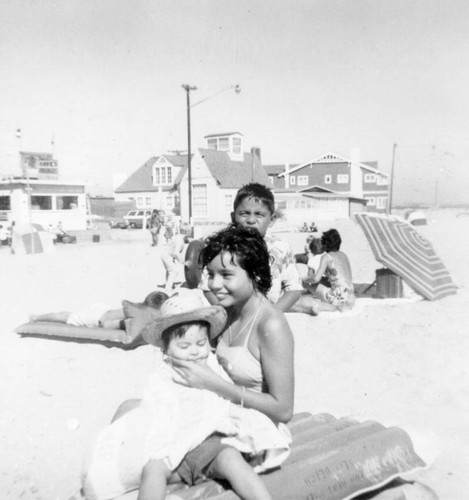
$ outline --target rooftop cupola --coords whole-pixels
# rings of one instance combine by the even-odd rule
[[[242,134],[238,132],[230,132],[226,133],[213,134],[205,136],[207,143],[207,149],[209,149],[227,152],[232,161],[242,161],[244,158],[244,139]]]

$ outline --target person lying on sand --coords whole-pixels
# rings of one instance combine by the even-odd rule
[[[62,323],[74,326],[99,327],[110,329],[125,329],[124,321],[125,317],[123,308],[115,309],[109,309],[109,307],[100,303],[95,303],[74,312],[68,311],[54,312],[37,315],[31,315],[29,319],[32,322],[55,322]],[[161,306],[168,298],[168,294],[160,291],[153,291],[144,300],[142,304],[159,310]]]

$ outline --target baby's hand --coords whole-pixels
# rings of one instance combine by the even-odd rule
[[[206,364],[192,361],[185,361],[172,358],[171,360],[174,372],[178,375],[172,379],[177,383],[200,389],[206,389],[210,390],[214,377],[219,378],[217,374],[210,368]]]

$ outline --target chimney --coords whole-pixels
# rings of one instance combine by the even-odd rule
[[[256,167],[262,165],[261,158],[261,151],[259,147],[251,147],[251,181],[254,182],[254,172]]]
[[[261,149],[258,147],[252,147],[251,150],[251,154],[256,157],[257,160],[260,165],[262,165],[261,154]]]

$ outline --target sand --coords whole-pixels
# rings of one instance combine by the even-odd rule
[[[5,248],[0,249],[0,301],[2,316],[0,355],[0,446],[1,452],[0,499],[19,499],[71,500],[79,498],[81,460],[85,451],[123,399],[139,396],[154,356],[153,347],[145,346],[129,351],[92,344],[19,336],[12,331],[33,313],[75,309],[93,302],[103,302],[115,307],[123,299],[140,300],[162,280],[163,273],[158,248],[152,248],[148,231],[102,231],[101,243],[91,243],[91,234],[80,235],[76,245],[58,245],[52,253],[27,256],[10,255]],[[315,318],[300,314],[287,314],[296,342],[296,382],[295,411],[327,412],[337,417],[350,416],[360,420],[373,419],[388,425],[399,425],[411,434],[419,452],[430,466],[412,474],[411,478],[421,480],[434,489],[442,500],[466,499],[469,486],[469,428],[466,423],[469,412],[468,355],[469,261],[466,256],[469,230],[469,217],[458,217],[455,210],[427,212],[429,224],[417,229],[431,241],[459,287],[458,294],[439,301],[378,300],[359,303],[352,313],[323,314]],[[361,229],[353,221],[332,221],[320,224],[319,231],[337,227],[343,236],[343,249],[350,257],[356,282],[372,282],[376,268],[381,267],[374,259]],[[301,251],[306,235],[301,232],[282,233],[296,252]]]

